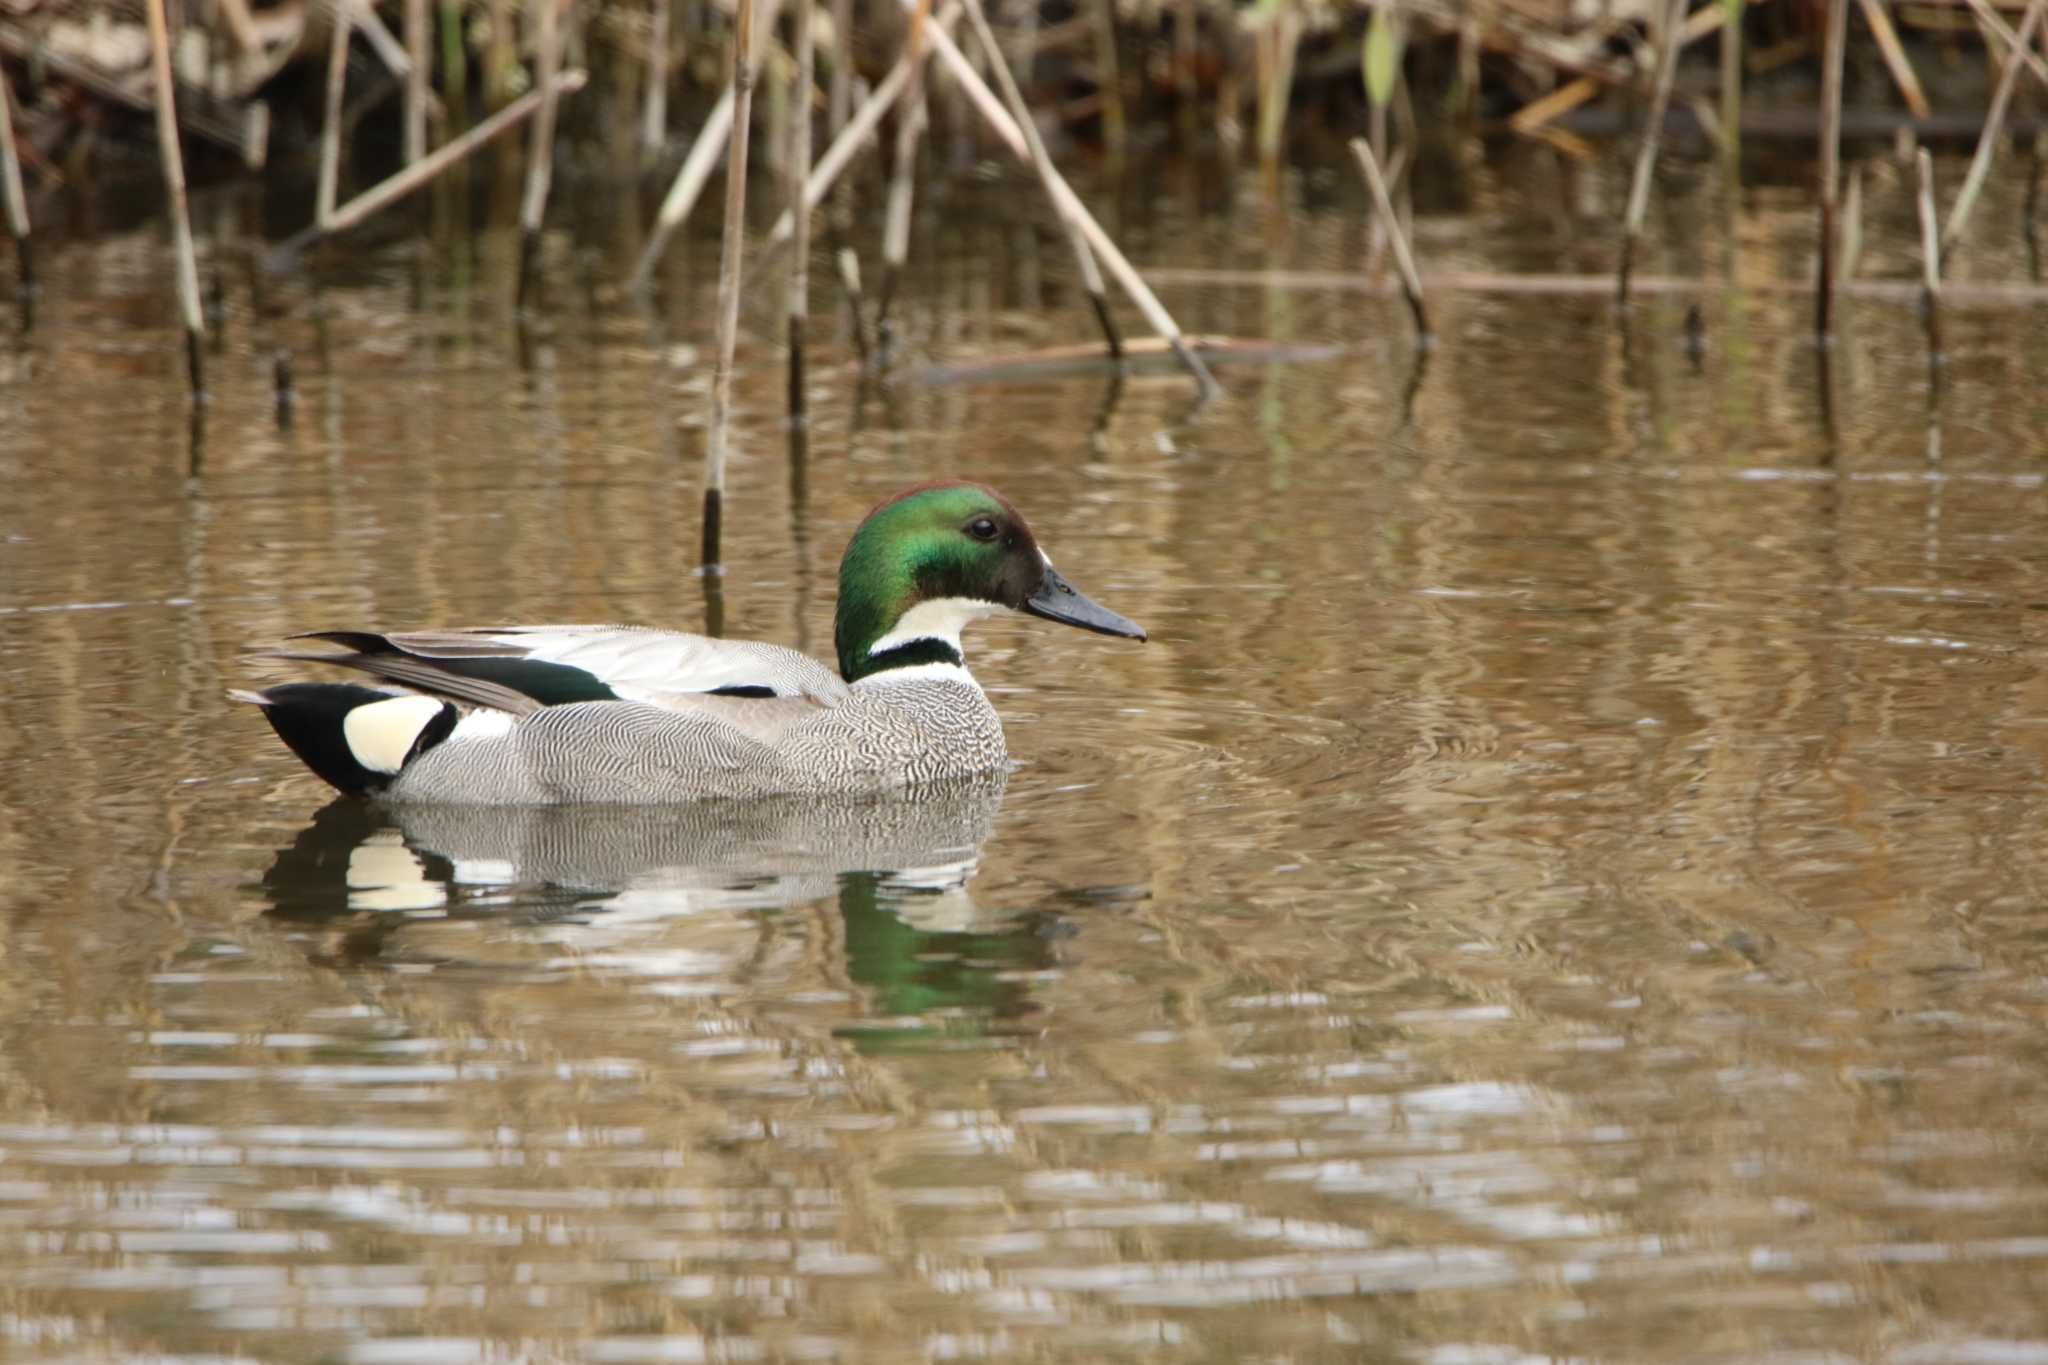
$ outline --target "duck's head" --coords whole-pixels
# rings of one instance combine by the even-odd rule
[[[880,503],[858,527],[841,560],[835,635],[841,673],[850,682],[885,669],[924,664],[963,664],[959,633],[968,622],[1007,608],[1101,633],[1143,640],[1146,632],[1135,623],[1090,601],[1057,574],[1022,514],[998,492],[974,482],[943,482],[912,487]]]

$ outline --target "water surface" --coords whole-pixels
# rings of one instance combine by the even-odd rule
[[[653,318],[622,297],[636,215],[586,189],[549,241],[548,313],[523,333],[509,313],[516,237],[449,201],[256,299],[231,266],[216,399],[194,432],[153,232],[87,236],[44,252],[51,280],[35,326],[0,357],[0,1340],[9,1359],[516,1360],[2047,1360],[2048,870],[2044,313],[1982,306],[1949,317],[1950,363],[1930,372],[1909,306],[1853,299],[1823,381],[1795,293],[1810,225],[1798,191],[1755,191],[1730,219],[1709,184],[1673,183],[1651,270],[1749,282],[1700,297],[1705,353],[1682,345],[1687,296],[1652,296],[1621,331],[1606,299],[1452,293],[1433,301],[1443,341],[1419,379],[1397,299],[1183,280],[1162,291],[1190,329],[1336,349],[1329,357],[1225,371],[1227,398],[1197,412],[1171,374],[923,384],[918,367],[1086,337],[1060,239],[1016,220],[1016,187],[959,188],[922,229],[898,382],[861,387],[822,320],[809,457],[786,450],[773,307],[749,308],[723,588],[692,572],[714,240],[679,246]],[[1025,621],[983,624],[968,641],[1021,765],[1005,782],[929,800],[646,812],[379,812],[328,797],[225,688],[303,674],[241,654],[298,628],[559,620],[703,626],[828,652],[836,554],[868,505],[904,483],[949,472],[1011,493],[1075,584],[1152,629],[1143,647]],[[1365,245],[1358,195],[1321,171],[1289,182],[1287,209],[1191,180],[1118,211],[1134,256],[1179,270],[1353,269]],[[1423,255],[1444,270],[1595,266],[1618,174],[1559,191],[1513,155],[1473,168],[1462,211],[1422,220]],[[2022,278],[2015,187],[1994,188],[1960,278]],[[1910,208],[1874,213],[1873,270],[1910,270]],[[293,422],[275,422],[268,357],[286,347],[301,381]]]

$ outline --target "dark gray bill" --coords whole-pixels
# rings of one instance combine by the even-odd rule
[[[1040,587],[1025,601],[1024,610],[1030,614],[1103,634],[1143,640],[1147,638],[1145,630],[1136,623],[1095,603],[1075,589],[1048,564]]]

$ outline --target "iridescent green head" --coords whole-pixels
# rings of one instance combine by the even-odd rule
[[[1021,513],[995,490],[972,482],[941,482],[908,488],[877,506],[855,532],[842,558],[835,634],[841,674],[850,682],[886,669],[925,664],[963,664],[958,631],[968,622],[1001,609],[1020,611],[1105,634],[1144,640],[1144,629],[1082,596],[1054,570]]]

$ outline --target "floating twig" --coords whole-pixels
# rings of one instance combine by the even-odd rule
[[[1057,210],[1059,201],[1051,188],[1052,163],[1007,59],[996,41],[979,0],[965,0],[969,21],[987,57],[1005,102],[1025,137],[1033,168]],[[1060,221],[1067,231],[1082,279],[1104,336],[1109,355],[1121,360],[1124,345],[1107,300],[1105,283],[1081,227],[1071,213],[1059,212]]]
[[[1828,0],[1823,58],[1822,111],[1819,176],[1820,217],[1819,282],[1816,297],[1816,335],[1824,341],[1832,335],[1832,299],[1834,284],[1836,217],[1842,101],[1843,52],[1846,38],[1847,0]]]
[[[1940,243],[1945,264],[1959,243],[1994,158],[2010,102],[2022,64],[2019,60],[2008,59],[1992,98],[1969,170],[1954,203]],[[2048,6],[2048,0],[2031,0],[2023,16],[2016,40],[2023,47],[2030,44]]]
[[[808,420],[805,387],[805,338],[809,299],[810,212],[803,202],[812,148],[812,99],[814,84],[813,0],[797,0],[793,20],[796,64],[789,150],[786,160],[788,193],[795,222],[788,289],[788,393],[790,421],[799,427]]]
[[[1672,0],[1664,27],[1652,100],[1634,168],[1631,190],[1626,209],[1617,278],[1617,305],[1627,307],[1635,249],[1642,232],[1653,172],[1675,75],[1687,0]]]
[[[730,90],[733,95],[729,132],[725,208],[721,248],[716,345],[705,456],[701,559],[708,576],[716,576],[721,558],[722,507],[745,234],[745,207],[749,130],[754,79],[757,68],[754,37],[757,6],[750,0],[743,0],[738,8]]]
[[[203,325],[195,248],[190,224],[172,78],[169,35],[164,0],[146,0],[156,121],[177,263],[176,274],[177,293],[186,331],[189,386],[195,400],[203,400],[205,391],[202,353]]]
[[[736,86],[729,84],[707,117],[659,209],[655,223],[629,282],[631,288],[643,289],[677,228],[687,219],[710,176],[730,144],[730,128],[735,114]],[[765,11],[748,22],[773,23],[780,0],[749,0]],[[747,73],[749,86],[758,70],[765,44],[751,55]]]
[[[1419,273],[1378,163],[1367,140],[1354,137],[1349,144],[1360,164],[1393,250],[1405,297],[1415,322],[1419,345],[1426,348],[1431,344],[1434,336],[1427,317]]]
[[[523,311],[538,263],[541,232],[551,183],[558,91],[555,80],[560,68],[560,26],[557,0],[538,0],[539,17],[536,60],[538,71],[536,86],[543,98],[532,122],[527,169],[522,198],[520,262],[516,287],[516,307]]]

